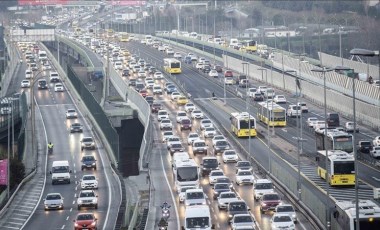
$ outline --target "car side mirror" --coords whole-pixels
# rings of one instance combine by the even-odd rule
[[[250,211],[252,210],[248,207],[248,209],[246,210]]]
[[[212,223],[211,229],[215,229],[215,225],[213,224]]]
[[[69,173],[72,173],[72,170],[69,170]]]
[[[200,165],[203,165],[203,163],[200,163]]]
[[[77,220],[73,220],[74,224],[76,221]]]
[[[185,230],[185,227],[183,226],[181,226],[181,230]]]
[[[49,173],[52,174],[51,170]]]

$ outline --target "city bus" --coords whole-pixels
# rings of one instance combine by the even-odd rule
[[[318,175],[322,178],[326,180],[326,169],[328,169],[329,176],[328,181],[331,186],[351,186],[355,185],[355,161],[354,156],[346,152],[339,150],[328,150],[327,153],[328,161],[328,165],[326,165],[326,151],[325,150],[321,151],[317,151],[318,153],[316,159],[318,164],[317,171]]]
[[[356,206],[355,199],[351,201],[337,201],[335,204],[335,211],[333,212],[334,220],[336,220],[336,227],[334,221],[332,221],[332,229],[339,229],[350,230],[356,230]],[[370,200],[358,200],[359,212],[359,225],[361,230],[377,229],[380,225],[380,208],[378,204]]]
[[[128,42],[129,40],[129,34],[125,32],[121,32],[119,35],[119,41],[122,42]]]
[[[287,122],[286,121],[286,109],[273,102],[269,103],[265,102],[260,102],[259,104],[258,102],[257,118],[262,122],[270,126],[281,127],[282,127],[286,126]]]
[[[340,150],[344,151],[348,153],[352,153],[353,151],[353,137],[352,135],[342,131],[340,131],[336,129],[328,129],[327,131],[326,146],[324,144],[325,130],[323,129],[316,129],[315,131],[316,143],[316,149],[319,150]]]
[[[239,113],[237,112],[233,112],[235,113],[231,113],[230,119],[231,123],[231,131],[238,137],[247,137],[251,136],[255,137],[257,135],[256,126],[256,119],[252,116],[250,115],[246,112]]]
[[[246,51],[244,52],[250,53],[257,52],[257,42],[253,40],[248,40],[250,41],[243,41],[242,44],[241,50]]]
[[[181,62],[178,60],[174,58],[165,58],[164,61],[164,70],[169,73],[174,74],[181,73]]]

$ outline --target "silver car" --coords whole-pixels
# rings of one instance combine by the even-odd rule
[[[60,193],[51,193],[47,194],[44,200],[44,208],[46,212],[46,210],[57,209],[64,209],[64,205],[63,200],[64,199]]]

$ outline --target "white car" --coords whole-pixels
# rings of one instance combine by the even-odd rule
[[[315,122],[315,123],[313,127],[315,130],[323,128],[326,128],[326,122],[322,120],[318,120],[316,121]]]
[[[256,226],[254,217],[249,213],[245,214],[235,214],[232,219],[230,225],[231,223],[231,226],[232,230],[245,229],[255,229],[255,225]]]
[[[273,99],[274,102],[279,104],[282,103],[287,103],[287,101],[284,95],[275,95]]]
[[[315,125],[318,120],[318,118],[314,117],[309,117],[306,122],[308,126],[309,127],[315,128],[314,127]]]
[[[378,159],[376,158],[380,158],[380,146],[375,146],[371,149],[373,150],[370,150],[370,154],[373,158]]]
[[[231,162],[235,162],[235,163],[239,160],[238,155],[235,150],[225,150],[222,155],[223,161],[225,163]],[[250,169],[249,171],[251,171]]]
[[[221,209],[226,209],[229,203],[231,202],[238,201],[239,199],[235,192],[230,191],[228,192],[221,192],[218,198],[217,197],[218,204],[218,208]]]
[[[185,199],[186,191],[190,189],[196,189],[196,187],[194,186],[182,186],[178,191],[179,202],[182,203],[186,200]]]
[[[177,52],[175,52],[173,56],[175,57],[173,58],[182,58],[182,57],[181,53]]]
[[[203,134],[204,138],[210,138],[216,135],[216,131],[215,128],[212,127],[208,127],[203,130]]]
[[[348,132],[354,132],[354,122],[346,122],[345,125],[345,131]],[[359,129],[357,123],[356,126],[356,132],[359,132]]]
[[[137,73],[138,77],[142,78],[146,77],[146,74],[144,70],[141,70]]]
[[[45,200],[44,198],[44,207],[45,211],[52,209],[64,209],[64,204],[63,199],[64,199],[60,193],[49,193],[46,196]]]
[[[162,142],[166,142],[168,138],[174,136],[174,135],[173,131],[164,131],[162,134]]]
[[[380,136],[376,136],[373,141],[373,146],[380,146]]]
[[[165,51],[165,47],[161,45],[162,46],[158,46],[158,51]]]
[[[174,101],[176,101],[176,99],[180,96],[182,95],[178,92],[173,92],[171,95],[171,99]]]
[[[117,70],[122,70],[123,69],[123,65],[121,61],[116,61],[114,64],[114,69]]]
[[[185,202],[184,202],[186,206],[199,205],[206,205],[206,199],[207,197],[203,191],[203,189],[201,188],[197,188],[193,189],[190,189],[186,190],[185,197]]]
[[[193,110],[191,113],[191,118],[194,119],[203,119],[204,117],[203,113],[201,112],[203,111],[197,110]]]
[[[236,174],[236,184],[238,185],[249,184],[253,185],[254,179],[254,177],[251,171],[252,170],[238,170],[238,172]]]
[[[308,108],[306,104],[307,103],[302,102],[298,102],[297,105],[300,106],[301,106],[302,113],[308,113]]]
[[[194,104],[192,103],[189,103],[185,104],[185,111],[187,112],[191,112],[196,109]]]
[[[167,146],[168,150],[170,148],[172,144],[177,143],[181,143],[181,141],[179,137],[177,136],[170,136],[172,137],[168,137],[166,143],[167,141]]]
[[[198,64],[197,62],[195,67],[198,69],[202,69],[203,67],[203,63],[202,62],[198,62]]]
[[[272,216],[271,223],[271,229],[274,230],[279,230],[284,229],[291,230],[295,230],[295,225],[291,217],[287,214],[280,214],[276,213]]]
[[[28,69],[25,71],[25,78],[28,79],[32,78],[33,77],[33,73],[32,70]]]
[[[147,81],[146,84],[146,88],[150,89],[153,88],[153,87],[155,84],[153,80],[149,81]]]
[[[212,185],[215,183],[218,178],[225,177],[225,176],[222,170],[218,169],[214,170],[212,170],[209,175],[209,184]]]
[[[225,137],[222,135],[215,135],[212,139],[212,145],[214,146],[216,141],[221,140],[225,140]]]
[[[22,80],[21,84],[21,88],[29,88],[30,86],[30,81],[28,80]]]
[[[209,78],[210,77],[217,78],[219,75],[217,71],[213,69],[208,73]]]
[[[202,130],[209,127],[213,127],[213,122],[212,124],[211,120],[207,119],[202,119],[200,125],[200,129]]]
[[[64,87],[62,83],[56,83],[54,87],[54,91],[57,92],[63,92],[64,91]]]
[[[167,48],[166,50],[166,54],[169,55],[173,55],[174,54],[174,50],[170,48]]]
[[[184,111],[177,111],[176,118],[177,123],[180,123],[182,119],[187,118],[188,118],[187,115],[188,114]]]
[[[78,115],[75,109],[68,109],[66,112],[66,118],[68,119],[73,118],[77,118],[78,116]]]
[[[82,207],[93,207],[96,209],[98,209],[98,201],[97,196],[93,190],[81,190],[79,194],[77,200],[77,206],[79,211],[81,208]]]
[[[163,79],[163,74],[161,73],[162,72],[156,71],[153,76],[155,78],[153,79],[159,80]]]
[[[293,206],[289,204],[281,204],[277,206],[275,210],[275,213],[280,214],[285,214],[289,215],[292,219],[295,224],[297,221],[297,217],[296,212]]]
[[[274,191],[274,187],[272,181],[271,181],[267,179],[256,179],[254,182],[253,192],[253,196],[256,201],[258,200],[265,194],[273,193]]]
[[[160,130],[170,130],[174,127],[173,126],[170,119],[163,119],[160,121],[160,125],[159,123]]]
[[[192,145],[194,141],[200,139],[200,136],[196,133],[189,133],[187,140],[188,145]]]
[[[81,185],[81,189],[90,189],[88,188],[97,189],[98,187],[98,182],[97,178],[93,175],[83,175],[81,180],[80,181]]]
[[[52,69],[49,63],[47,62],[45,62],[42,67],[42,70],[48,70]]]
[[[156,85],[156,83],[153,87],[153,94],[162,94],[162,89],[160,85]]]
[[[157,114],[158,120],[159,121],[161,121],[163,119],[169,119],[169,115],[167,111],[165,110],[159,110]]]

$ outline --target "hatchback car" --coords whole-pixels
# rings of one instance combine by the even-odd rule
[[[274,214],[271,220],[271,229],[282,229],[293,230],[295,229],[295,225],[291,217],[287,214],[281,214],[275,213],[277,214]]]
[[[260,209],[261,213],[265,213],[266,211],[273,210],[277,207],[277,205],[281,204],[281,197],[276,193],[267,193],[269,194],[264,194],[260,199]]]
[[[346,132],[355,132],[353,131],[357,132],[359,132],[359,126],[358,128],[357,123],[355,128],[354,129],[354,122],[347,122],[346,121],[345,126],[344,128]],[[356,131],[355,130],[356,127],[356,130]]]
[[[83,151],[85,149],[90,149],[94,150],[95,148],[95,143],[92,137],[83,137],[81,141],[80,140],[81,144],[81,151]]]
[[[238,170],[238,172],[236,174],[236,184],[238,185],[242,185],[247,184],[252,185],[254,181],[254,177],[251,170]]]
[[[191,118],[194,119],[203,119],[204,117],[203,113],[201,112],[203,111],[197,110],[193,110],[191,113]]]
[[[218,78],[219,74],[218,73],[215,69],[214,69],[210,70],[210,72],[208,74],[208,76],[214,78]]]
[[[373,150],[370,150],[370,154],[373,158],[377,159],[380,158],[380,146],[375,146],[371,149]]]
[[[209,175],[209,183],[210,185],[214,185],[217,179],[218,178],[223,177],[225,176],[222,170],[218,169],[214,170],[212,170]]]
[[[151,112],[154,113],[158,113],[158,111],[162,109],[162,104],[160,103],[155,102],[157,103],[153,103],[151,107]]]
[[[64,91],[64,87],[62,83],[56,83],[54,87],[54,91],[57,92],[63,92]]]
[[[64,205],[63,200],[64,199],[60,193],[48,193],[45,198],[44,201],[44,207],[45,211],[53,209],[64,209]]]
[[[233,162],[237,162],[239,157],[238,156],[238,155],[235,150],[225,150],[222,155],[222,158],[224,163]]]
[[[225,191],[227,192],[221,192],[218,197],[217,199],[218,201],[218,208],[221,209],[226,209],[229,203],[231,202],[238,201],[239,199],[235,192],[229,191]]]
[[[84,169],[88,169],[90,168],[95,170],[97,169],[96,160],[94,156],[92,155],[84,155],[81,160],[81,170],[83,171]]]
[[[82,230],[86,229],[91,230],[96,230],[97,228],[97,219],[93,213],[79,213],[75,219],[74,222],[74,230]]]
[[[180,124],[180,128],[181,132],[183,130],[191,130],[192,126],[192,123],[190,119],[186,118],[182,119],[181,119],[179,123]]]
[[[78,115],[75,109],[68,109],[66,112],[66,117],[67,119],[76,118],[78,117]]]
[[[81,132],[83,132],[83,126],[79,123],[73,123],[72,125],[71,123],[70,129],[70,133]]]

